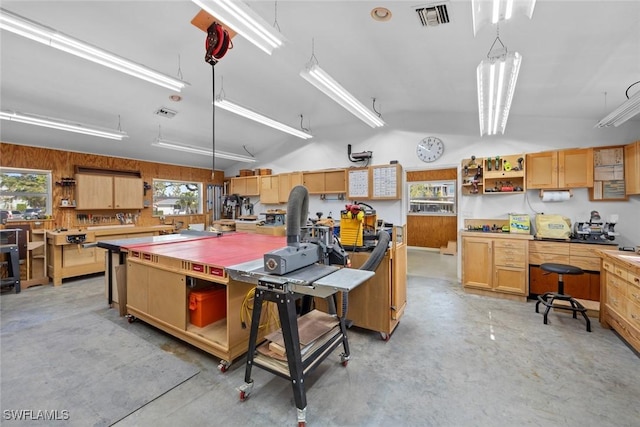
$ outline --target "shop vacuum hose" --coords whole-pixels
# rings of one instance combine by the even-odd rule
[[[291,190],[287,206],[286,224],[287,236],[287,246],[299,247],[301,236],[301,227],[306,226],[309,201],[309,196],[307,188],[301,185],[298,185]]]

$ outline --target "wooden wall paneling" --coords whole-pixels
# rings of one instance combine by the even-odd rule
[[[407,215],[407,245],[412,246],[434,248],[439,248],[442,246],[447,246],[448,241],[457,241],[458,228],[457,223],[457,216]],[[406,172],[406,178],[407,182],[440,180],[457,180],[457,168],[450,168],[448,169],[409,171]]]
[[[203,191],[203,205],[206,210],[206,185],[211,184],[223,185],[224,175],[223,171],[216,171],[213,178],[210,169],[195,168],[183,166],[162,164],[151,162],[81,153],[12,144],[0,142],[0,165],[8,167],[39,169],[51,170],[53,182],[59,181],[64,177],[73,177],[76,165],[107,169],[140,171],[143,180],[151,184],[154,178],[202,182],[204,186]],[[76,213],[84,213],[71,208],[60,208],[59,204],[63,194],[62,187],[53,185],[53,215],[54,227],[72,227],[76,225]],[[140,209],[138,225],[147,226],[159,224],[159,219],[152,216],[152,207]],[[175,221],[183,221],[186,225],[192,222],[199,223],[205,223],[209,215],[205,214],[201,215],[181,216],[175,217]],[[114,216],[116,211],[92,212],[93,213]]]

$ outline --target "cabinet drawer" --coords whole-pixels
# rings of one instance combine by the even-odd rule
[[[572,254],[570,257],[569,264],[580,268],[584,270],[593,271],[600,271],[601,262],[600,258],[587,257],[575,256]]]
[[[594,245],[586,244],[578,244],[573,243],[569,244],[570,250],[570,255],[573,256],[593,257],[599,259],[601,259],[598,256],[594,255]]]
[[[626,269],[622,268],[617,265],[614,264],[614,273],[618,276],[625,280],[628,280],[628,272]]]
[[[497,265],[508,266],[521,267],[525,267],[526,261],[524,250],[512,249],[502,249],[496,248],[494,255],[494,264]]]
[[[603,260],[602,263],[602,269],[608,271],[615,274],[614,265],[612,262],[607,260]]]
[[[629,271],[627,277],[627,281],[633,285],[634,285],[639,288],[640,288],[640,275],[632,273],[633,272]]]
[[[640,287],[629,284],[627,287],[626,295],[629,300],[634,303],[640,305]]]
[[[607,305],[612,309],[618,313],[623,317],[626,317],[626,310],[627,300],[623,293],[618,290],[614,288],[608,287],[606,292],[607,294]]]
[[[538,241],[529,241],[529,248],[530,252],[538,252],[546,254],[553,254],[564,255],[568,256],[570,252],[569,245],[565,243],[548,242]]]
[[[640,330],[640,305],[628,300],[626,309],[627,311],[627,318],[632,325],[637,329]]]
[[[569,264],[569,255],[549,254],[530,252],[529,255],[529,264],[538,265],[545,263],[552,263]]]
[[[607,288],[613,288],[617,289],[620,293],[624,295],[626,294],[627,282],[620,278],[614,274],[607,272],[606,275],[606,284]]]
[[[526,246],[527,242],[525,241],[504,240],[500,239],[496,239],[493,243],[495,248],[514,249],[520,250],[524,253]]]

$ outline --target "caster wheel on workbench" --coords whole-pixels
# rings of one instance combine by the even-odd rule
[[[128,323],[134,323],[136,319],[135,316],[129,315],[128,314],[127,319]]]
[[[231,364],[231,362],[224,360],[220,360],[218,367],[218,370],[219,368],[220,372],[225,373],[229,368]]]
[[[298,423],[298,427],[306,427],[306,422],[302,421],[299,421]]]
[[[344,360],[346,361],[342,361],[342,365],[343,367],[347,367],[348,363],[348,360]]]
[[[243,402],[250,396],[244,391],[240,391],[239,394],[239,398],[241,402]]]
[[[380,336],[383,341],[389,341],[390,337],[390,334],[387,334],[383,332],[380,332]]]

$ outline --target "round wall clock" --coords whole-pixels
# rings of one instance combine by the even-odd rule
[[[444,145],[443,141],[439,138],[435,137],[426,137],[417,144],[416,153],[419,159],[425,162],[433,162],[440,158],[444,152]]]

